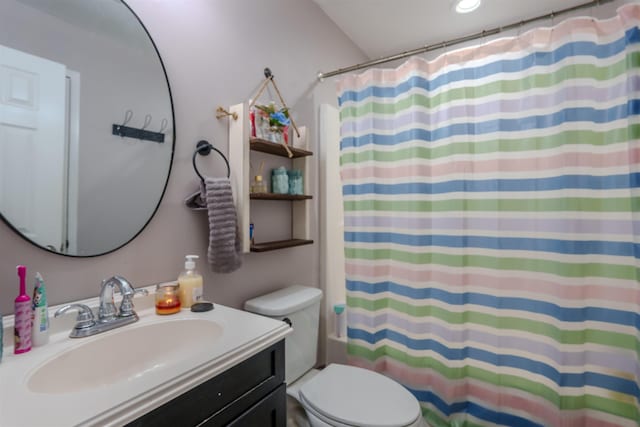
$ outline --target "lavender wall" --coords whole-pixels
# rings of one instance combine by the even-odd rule
[[[174,279],[182,268],[184,254],[195,253],[206,259],[208,227],[206,215],[187,210],[181,201],[197,187],[197,179],[190,162],[196,142],[205,138],[227,153],[227,122],[215,119],[215,108],[243,102],[253,95],[261,81],[263,68],[268,65],[273,71],[283,95],[296,113],[297,122],[308,126],[311,137],[311,149],[317,151],[317,110],[320,103],[336,103],[334,85],[331,81],[317,83],[315,77],[318,71],[329,70],[365,60],[364,56],[311,0],[223,0],[129,0],[129,4],[142,20],[156,43],[166,67],[173,94],[177,135],[173,168],[164,199],[151,223],[132,243],[113,253],[93,258],[70,258],[48,253],[27,243],[4,224],[0,222],[0,313],[10,314],[17,289],[16,264],[27,264],[31,277],[38,270],[44,275],[51,304],[96,296],[101,279],[117,273],[129,279],[137,286]],[[215,302],[239,308],[246,299],[288,284],[301,284],[319,287],[319,247],[315,245],[245,256],[243,267],[230,275],[213,274],[201,261],[199,268],[205,277],[205,296]],[[313,238],[318,241],[318,198],[313,200]],[[266,219],[276,229],[283,219],[276,213],[265,212]],[[222,167],[212,159],[201,168],[215,173],[215,167]],[[312,173],[318,172],[317,155]],[[319,194],[316,178],[314,194]]]

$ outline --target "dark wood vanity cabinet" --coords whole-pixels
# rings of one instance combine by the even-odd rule
[[[203,426],[212,427],[223,426],[246,427],[286,427],[286,389],[284,381],[284,339],[277,343],[183,394],[132,422],[127,426],[136,427],[172,427]]]

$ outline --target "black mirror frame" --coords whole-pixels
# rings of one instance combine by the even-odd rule
[[[175,114],[171,88],[165,66],[159,51],[153,38],[140,18],[124,0],[119,0],[131,13],[136,19],[149,39],[155,51],[161,66],[165,79],[171,108],[172,128],[172,143],[169,163],[169,167],[163,189],[158,201],[153,211],[143,226],[129,239],[120,245],[108,251],[100,253],[86,255],[62,253],[40,245],[29,239],[12,225],[0,211],[0,219],[11,229],[27,242],[47,252],[54,254],[72,258],[91,258],[106,255],[122,248],[134,240],[149,224],[155,215],[164,197],[171,174],[175,149],[176,135]]]

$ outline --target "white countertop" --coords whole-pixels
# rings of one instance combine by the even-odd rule
[[[140,318],[138,322],[90,337],[71,339],[68,335],[75,318],[75,312],[53,322],[49,343],[24,354],[14,355],[12,347],[5,346],[3,359],[0,363],[0,426],[4,427],[117,426],[130,422],[253,355],[284,338],[291,329],[283,322],[215,304],[214,310],[202,313],[193,313],[186,309],[177,314],[166,316],[157,316],[153,307],[153,295],[133,299]],[[194,351],[184,347],[180,364],[156,364],[143,375],[93,389],[59,394],[34,393],[27,388],[27,380],[32,372],[58,354],[109,334],[116,334],[120,329],[137,328],[154,323],[174,321],[183,319],[201,319],[214,321],[222,327],[223,332],[206,351]],[[91,306],[96,305],[94,300],[81,301]],[[120,361],[113,360],[114,365]]]

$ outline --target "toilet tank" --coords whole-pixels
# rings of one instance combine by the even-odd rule
[[[290,384],[312,368],[316,361],[319,325],[320,303],[323,294],[320,289],[302,286],[292,286],[246,301],[244,307],[247,311],[285,321],[291,325],[294,331],[285,338],[285,382]]]

